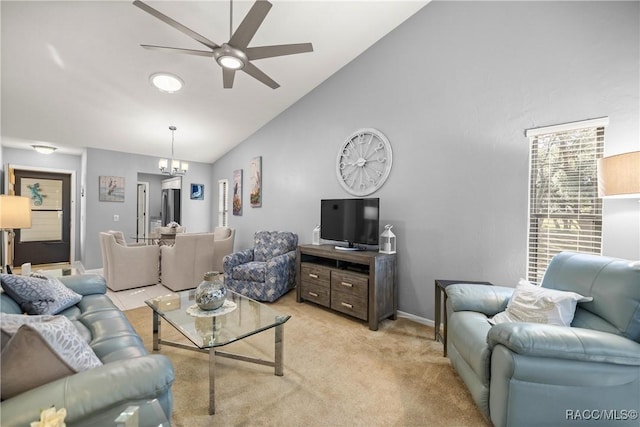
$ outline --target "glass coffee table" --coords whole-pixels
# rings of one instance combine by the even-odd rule
[[[228,290],[226,303],[221,309],[208,313],[198,310],[195,304],[195,290],[191,290],[164,295],[144,301],[153,311],[153,350],[158,351],[162,344],[188,350],[197,351],[209,354],[209,415],[215,414],[215,357],[218,356],[273,367],[276,376],[283,376],[283,342],[284,324],[291,316],[280,313],[268,306]],[[273,361],[220,351],[218,348],[265,331],[275,327],[275,353]],[[194,345],[189,345],[162,339],[160,317],[176,329]]]

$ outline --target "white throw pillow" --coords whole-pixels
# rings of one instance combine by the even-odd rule
[[[592,301],[593,297],[586,297],[574,292],[561,291],[539,287],[524,281],[520,281],[513,294],[505,310],[489,319],[490,323],[495,325],[500,323],[517,322],[539,323],[564,326],[570,326],[574,316],[577,303]]]

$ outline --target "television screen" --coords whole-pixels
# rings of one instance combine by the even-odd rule
[[[320,237],[325,240],[340,241],[348,242],[349,247],[353,247],[354,244],[373,245],[378,245],[379,231],[379,198],[371,198],[361,199],[325,199],[321,200],[321,226]]]

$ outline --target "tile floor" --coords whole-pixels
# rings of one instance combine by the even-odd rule
[[[146,305],[144,301],[155,297],[171,293],[173,292],[160,284],[115,292],[107,288],[107,295],[120,310],[127,310],[144,306]],[[88,270],[84,273],[95,274],[102,274],[102,269],[97,269],[93,270]]]

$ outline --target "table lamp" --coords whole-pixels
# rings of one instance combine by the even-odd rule
[[[602,158],[598,160],[598,192],[600,197],[631,198],[640,198],[640,151],[636,151]]]
[[[640,199],[640,151],[635,151],[611,156],[598,159],[597,167],[598,169],[598,196],[605,198],[636,198]],[[640,268],[640,260],[631,264]]]
[[[13,263],[13,259],[8,255],[13,253],[13,249],[14,229],[31,228],[31,198],[20,196],[0,195],[0,230],[4,232],[8,232],[7,251],[2,259],[4,267],[8,270],[9,262]]]

